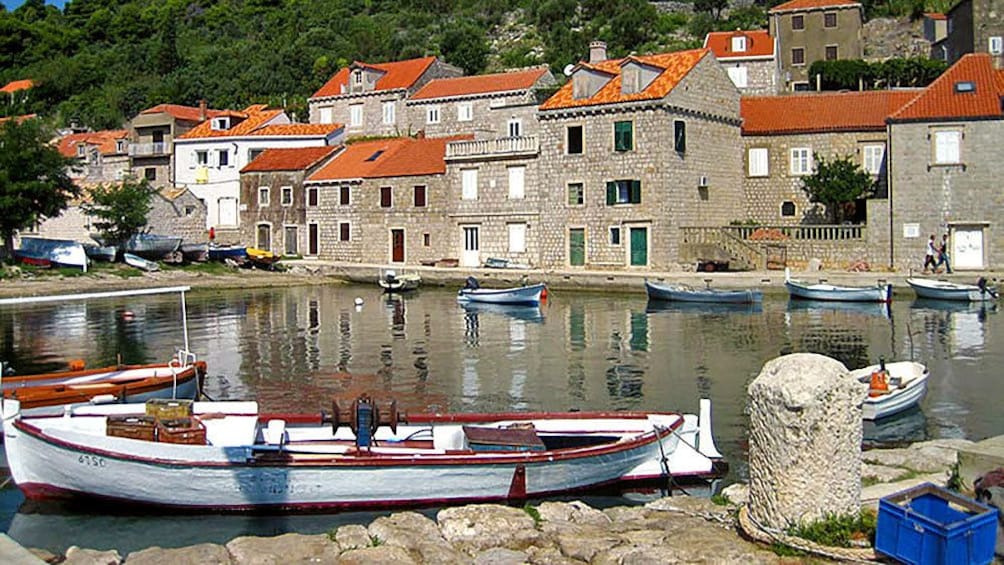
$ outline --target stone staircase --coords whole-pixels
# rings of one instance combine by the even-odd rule
[[[766,268],[767,256],[765,250],[738,237],[729,230],[724,228],[710,227],[680,227],[681,239],[680,255],[681,261],[728,261],[730,270],[762,270]]]

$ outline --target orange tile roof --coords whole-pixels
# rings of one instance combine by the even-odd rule
[[[772,135],[823,132],[856,131],[881,131],[885,129],[885,119],[922,92],[918,89],[854,92],[820,93],[778,96],[741,97],[742,135]]]
[[[991,56],[986,53],[965,55],[937,79],[925,88],[921,94],[890,117],[890,121],[925,121],[943,119],[976,118],[989,117],[1004,118],[1001,101],[1004,96],[1004,71],[994,69]],[[958,92],[956,85],[965,82],[971,82],[974,87],[971,92]]]
[[[410,97],[411,100],[441,98],[459,96],[523,90],[531,88],[548,70],[545,66],[532,69],[514,72],[508,72],[475,76],[437,79],[431,80]]]
[[[0,88],[0,92],[10,94],[18,91],[30,89],[34,87],[34,82],[29,79],[22,79],[9,82],[4,87]]]
[[[568,81],[550,98],[540,106],[540,110],[547,110],[629,102],[633,101],[659,99],[667,95],[689,72],[698,62],[710,52],[708,49],[695,49],[670,53],[642,56],[635,56],[624,59],[603,61],[589,65],[581,64],[584,68],[591,68],[614,75],[612,79],[599,89],[592,97],[580,99],[573,98],[573,80]],[[631,94],[621,94],[621,66],[630,59],[664,70],[643,91]]]
[[[375,85],[375,90],[386,90],[406,88],[411,87],[436,60],[435,56],[421,58],[386,63],[372,64],[358,62],[352,63],[354,65],[377,69],[386,73],[378,79]],[[339,70],[329,81],[313,94],[311,98],[329,97],[344,94],[341,89],[348,85],[349,68],[345,67]]]
[[[774,53],[774,40],[766,30],[744,31],[737,31],[727,32],[712,32],[707,34],[704,43],[704,47],[710,49],[718,59],[746,57],[772,57]],[[732,51],[732,38],[742,36],[746,37],[746,51]]]
[[[445,152],[447,142],[474,138],[470,135],[460,136],[417,139],[411,138],[392,138],[354,143],[312,175],[306,180],[313,181],[327,181],[428,175],[445,173]]]
[[[343,124],[309,124],[292,123],[288,124],[281,124],[269,125],[259,128],[248,135],[257,136],[318,136],[322,135],[326,136],[344,128]]]
[[[830,8],[851,7],[862,7],[861,3],[851,0],[791,0],[771,8],[768,13],[772,13]]]
[[[4,117],[0,117],[0,124],[13,120],[20,124],[27,120],[32,119],[37,117],[37,114],[34,113],[30,114],[16,116]]]
[[[250,135],[250,134],[284,112],[280,109],[268,110],[266,105],[255,105],[247,107],[243,112],[222,111],[219,116],[244,117],[243,121],[226,130],[212,130],[212,118],[206,120],[177,138],[178,140],[220,137],[234,137]]]
[[[941,13],[936,13],[933,12],[929,13],[925,13],[924,16],[930,19],[935,20],[947,20],[947,16],[945,14]]]
[[[104,155],[116,154],[116,141],[128,138],[128,130],[104,130],[102,131],[70,134],[63,137],[59,140],[58,149],[63,156],[73,158],[78,157],[77,146],[81,144],[97,146],[100,153]]]
[[[309,169],[338,150],[342,146],[323,146],[319,147],[289,148],[277,148],[267,149],[241,170],[241,173],[252,172],[285,171],[295,171]]]
[[[188,106],[172,104],[160,104],[142,111],[140,114],[148,114],[165,113],[172,116],[177,120],[193,122],[199,122],[203,121],[200,108]],[[224,114],[225,110],[207,109],[206,113],[207,119]]]

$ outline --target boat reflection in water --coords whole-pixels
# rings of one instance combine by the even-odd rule
[[[814,312],[845,312],[849,314],[858,314],[891,318],[891,309],[889,303],[881,302],[851,302],[793,299],[788,302],[787,308],[789,312],[801,311]]]
[[[863,443],[866,448],[891,447],[928,440],[926,415],[918,405],[912,408],[889,417],[878,420],[864,420],[863,425]]]
[[[713,313],[726,314],[752,314],[762,312],[762,304],[758,302],[754,303],[710,303],[657,300],[648,300],[645,311],[648,314],[655,314],[667,312],[673,312],[693,314]]]
[[[973,302],[942,300],[920,298],[916,298],[911,304],[911,309],[916,310],[934,310],[948,312],[979,313],[985,314],[997,311],[997,305],[993,302]]]
[[[467,314],[477,315],[484,314],[507,317],[528,322],[540,323],[544,321],[544,317],[539,306],[535,305],[515,304],[500,304],[473,302],[465,302],[459,304]]]

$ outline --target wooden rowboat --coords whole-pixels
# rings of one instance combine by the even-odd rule
[[[734,290],[716,289],[697,289],[682,285],[656,283],[646,280],[645,283],[647,294],[650,299],[685,302],[749,304],[762,302],[762,291],[755,289],[738,289]]]
[[[543,283],[539,284],[512,288],[496,289],[491,289],[476,287],[471,287],[470,278],[467,286],[458,292],[458,301],[466,301],[499,304],[540,304],[541,296],[546,287]]]
[[[157,263],[129,253],[124,253],[123,256],[124,261],[129,265],[147,272],[159,271],[160,267]]]
[[[863,403],[863,420],[878,420],[902,412],[919,404],[926,394],[929,371],[923,364],[909,361],[882,363],[851,371],[851,377],[863,383],[870,383],[873,373],[886,370],[887,389],[881,392],[872,390]]]
[[[905,281],[913,288],[919,298],[960,301],[979,302],[997,299],[998,293],[995,288],[987,286],[986,280],[981,278],[977,285],[964,284],[930,279],[916,278],[909,278]]]
[[[884,285],[862,286],[843,286],[824,283],[813,284],[789,279],[789,270],[786,269],[785,284],[792,298],[826,301],[871,302],[890,302],[892,297],[892,286],[888,284]]]
[[[385,292],[403,292],[417,289],[421,282],[421,276],[417,273],[405,273],[398,276],[394,270],[388,270],[378,279],[378,283]]]

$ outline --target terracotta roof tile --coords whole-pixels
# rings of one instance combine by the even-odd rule
[[[710,32],[705,38],[704,47],[710,49],[718,59],[722,59],[746,57],[772,57],[774,53],[774,40],[766,30],[757,30],[753,31]],[[732,38],[741,36],[746,38],[746,51],[732,51]]]
[[[29,79],[22,79],[9,82],[4,87],[0,88],[0,92],[8,94],[11,94],[18,91],[31,89],[35,85],[33,81]]]
[[[66,157],[74,158],[79,156],[77,148],[79,144],[84,144],[88,146],[96,146],[102,155],[117,154],[117,140],[128,139],[128,130],[104,130],[102,131],[70,134],[61,138],[58,143],[58,148],[61,154]]]
[[[670,53],[642,56],[634,56],[627,59],[609,60],[582,66],[613,74],[613,78],[598,90],[592,97],[580,99],[573,98],[573,80],[569,81],[550,98],[540,106],[541,110],[568,108],[657,99],[664,98],[703,57],[711,52],[707,49],[695,49]],[[621,94],[621,67],[627,60],[634,60],[663,70],[643,91],[631,94]]]
[[[192,122],[200,122],[202,121],[200,108],[188,106],[171,104],[160,104],[142,111],[140,114],[150,114],[165,113],[172,116],[177,120]],[[207,119],[224,114],[225,110],[207,109],[206,113]]]
[[[546,66],[528,70],[462,77],[437,79],[430,81],[409,98],[412,100],[442,98],[468,95],[525,90],[531,88],[544,74],[548,72]]]
[[[772,13],[830,8],[853,7],[862,7],[861,3],[851,0],[791,0],[771,8],[768,13]]]
[[[247,107],[243,112],[223,111],[216,117],[223,116],[239,117],[244,119],[232,127],[226,130],[212,130],[212,118],[208,119],[184,134],[178,137],[178,140],[220,137],[230,137],[247,136],[284,112],[280,109],[269,110],[263,105],[256,105]]]
[[[241,172],[295,171],[309,169],[338,150],[342,146],[323,146],[319,147],[289,148],[277,148],[267,149],[241,170]]]
[[[32,113],[32,114],[21,115],[17,116],[4,117],[0,117],[0,124],[13,120],[20,124],[27,120],[32,119],[37,117],[37,114]]]
[[[281,124],[269,125],[259,128],[248,135],[257,136],[326,136],[344,128],[343,124],[309,124],[291,123],[289,124]]]
[[[941,119],[979,118],[986,117],[1004,118],[1001,101],[1004,96],[1004,71],[995,69],[990,55],[986,53],[965,55],[937,79],[925,88],[921,94],[890,117],[891,121],[923,121]],[[966,90],[967,86],[972,86],[972,90]],[[964,88],[960,92],[960,85]]]
[[[474,139],[472,135],[416,139],[410,138],[394,138],[354,143],[312,175],[308,181],[325,181],[429,175],[445,173],[445,152],[447,143],[454,140]]]
[[[929,19],[936,20],[946,20],[948,19],[946,15],[942,13],[930,12],[923,15]]]
[[[742,97],[740,110],[743,121],[742,135],[770,135],[821,132],[852,131],[880,131],[885,129],[885,121],[889,116],[922,92],[918,89],[833,93],[820,93],[778,96]]]
[[[411,87],[436,60],[435,56],[421,58],[386,63],[370,64],[357,62],[352,65],[367,67],[383,71],[385,74],[378,79],[375,86],[375,90],[386,90],[406,88]],[[344,94],[343,87],[348,86],[349,68],[347,67],[339,70],[329,81],[313,94],[311,98],[329,97]]]

